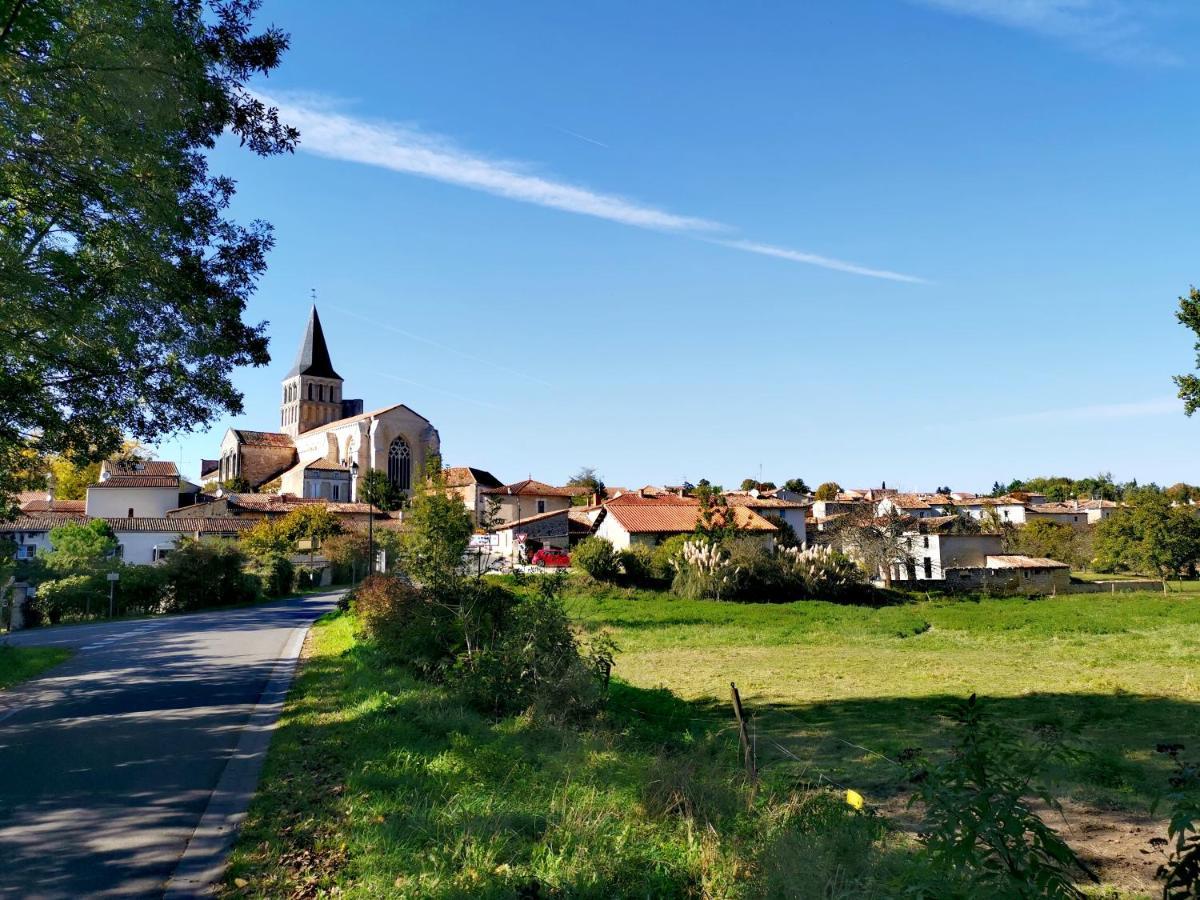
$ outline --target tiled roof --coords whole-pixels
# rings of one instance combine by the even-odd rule
[[[1017,555],[990,555],[986,557],[987,566],[991,568],[1070,568],[1067,564],[1052,559]]]
[[[105,519],[115,532],[217,533],[235,532],[245,530],[254,526],[256,520],[232,517],[209,517],[195,516],[189,517],[156,518],[152,517],[119,518],[109,517]]]
[[[700,510],[699,504],[652,503],[636,504],[618,504],[607,505],[607,515],[612,517],[628,533],[687,533],[696,529]],[[738,529],[753,532],[774,532],[776,527],[753,511],[745,507],[731,507]]]
[[[1084,511],[1073,502],[1048,502],[1050,503],[1034,504],[1029,506],[1030,510],[1036,513],[1051,514],[1077,514]]]
[[[255,431],[236,429],[232,429],[240,444],[252,446],[267,446],[283,448],[292,448],[294,444],[293,439],[286,434]]]
[[[104,481],[89,485],[89,489],[144,488],[178,488],[180,480],[177,476],[130,475],[113,475]]]
[[[730,506],[741,506],[753,509],[801,509],[811,506],[811,503],[804,503],[797,501],[788,501],[770,497],[755,497],[741,493],[729,493],[725,495]]]
[[[506,522],[496,526],[490,530],[497,531],[501,531],[525,525],[532,522],[544,520],[552,518],[556,516],[568,516],[570,509],[565,507],[564,509],[547,512],[525,517],[521,519],[510,522]]]
[[[86,501],[78,500],[48,500],[41,494],[39,498],[20,503],[20,512],[28,514],[33,513],[56,512],[80,514],[85,513]]]
[[[304,467],[306,469],[349,472],[347,467],[323,458],[321,458],[309,463]]]
[[[105,517],[105,521],[117,532],[218,533],[240,531],[252,527],[256,521],[252,519],[225,517],[206,517],[197,516],[168,518],[154,517]],[[34,516],[22,516],[12,521],[0,524],[0,532],[24,532],[47,531],[67,523],[82,523],[90,521],[92,517],[81,515],[53,513]]]
[[[302,434],[302,438],[360,421],[367,420],[397,409],[404,409],[428,424],[429,420],[419,414],[404,404],[394,404],[389,406],[341,419],[310,429]]]
[[[472,467],[447,467],[443,473],[447,487],[463,487],[477,484],[487,488],[501,487],[503,483],[488,471]]]
[[[507,485],[485,489],[482,493],[497,495],[514,496],[545,496],[568,497],[575,496],[579,491],[575,488],[569,488],[557,487],[531,479]]]
[[[23,531],[27,532],[48,531],[57,526],[74,522],[87,522],[87,517],[81,514],[65,513],[40,513],[33,516],[19,516],[12,520],[0,524],[0,532],[14,532]]]
[[[622,494],[604,501],[603,506],[622,505],[645,505],[650,504],[688,506],[695,506],[698,502],[694,497],[683,497],[669,493],[647,496],[635,492],[635,493]]]
[[[143,476],[178,477],[179,473],[176,464],[170,461],[150,460],[110,460],[103,463],[102,470],[112,476]]]

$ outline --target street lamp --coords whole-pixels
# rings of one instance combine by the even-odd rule
[[[374,568],[373,519],[373,503],[370,490],[368,490],[368,504],[369,508],[368,525],[369,547],[368,562],[369,574],[373,574]],[[358,494],[357,478],[359,469],[357,461],[353,461],[350,466],[351,475],[354,482],[356,498]]]

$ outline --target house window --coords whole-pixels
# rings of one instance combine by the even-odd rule
[[[543,498],[536,501],[537,513],[541,514],[546,512],[546,502]]]
[[[127,517],[128,518],[133,518],[134,516],[134,508],[130,507],[132,508],[128,508]]]
[[[323,385],[318,385],[318,400],[323,402],[325,398],[324,394],[324,390],[325,386]]]
[[[334,484],[332,487],[332,499],[336,501],[340,499],[340,485]]]
[[[310,382],[308,385],[308,400],[312,401],[313,397],[313,384]]]
[[[1003,517],[1006,519],[1010,518],[1009,517],[1009,512],[1008,510],[1004,510],[1003,513]]]
[[[924,548],[928,548],[929,546],[929,538],[927,535],[923,537],[923,544]]]
[[[409,490],[411,486],[411,451],[407,442],[403,437],[397,437],[390,446],[388,454],[388,477],[390,482],[400,490]]]
[[[926,579],[932,579],[932,561],[930,557],[925,557],[923,562],[924,568],[924,575]]]

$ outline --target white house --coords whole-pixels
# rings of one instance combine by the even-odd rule
[[[725,496],[729,505],[744,507],[753,511],[764,518],[777,517],[790,526],[795,532],[800,546],[807,546],[806,514],[812,507],[811,503],[759,495],[755,490],[748,492],[728,492]]]
[[[182,479],[175,464],[168,461],[134,461],[116,460],[102,463],[98,482],[87,487],[85,511],[89,517],[114,518],[163,517],[167,511],[181,506],[184,499],[195,496],[199,488]]]
[[[255,524],[255,520],[246,518],[182,517],[176,518],[154,517],[104,517],[113,530],[119,546],[118,554],[123,561],[130,564],[150,564],[166,556],[175,548],[180,537],[207,538],[231,538]],[[17,548],[16,559],[28,559],[43,551],[51,551],[50,531],[69,522],[87,522],[90,517],[74,514],[38,514],[20,516],[12,521],[0,524],[0,536],[13,540]]]
[[[644,498],[636,494],[628,494],[603,503],[604,514],[596,527],[595,534],[609,541],[618,550],[635,545],[655,546],[674,535],[694,533],[699,519],[700,507],[694,499],[671,496]],[[731,506],[730,510],[740,531],[760,539],[769,547],[773,547],[776,527],[753,510],[743,506]]]

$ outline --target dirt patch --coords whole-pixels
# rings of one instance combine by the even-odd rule
[[[1159,896],[1162,883],[1155,880],[1155,872],[1164,859],[1160,852],[1149,843],[1153,837],[1166,837],[1166,821],[1124,810],[1104,809],[1064,799],[1061,814],[1039,802],[1031,805],[1032,810],[1061,835],[1085,863],[1095,871],[1104,885],[1116,888],[1124,894]],[[915,837],[920,825],[920,809],[907,807],[907,797],[896,796],[879,805],[879,809],[895,826]]]

